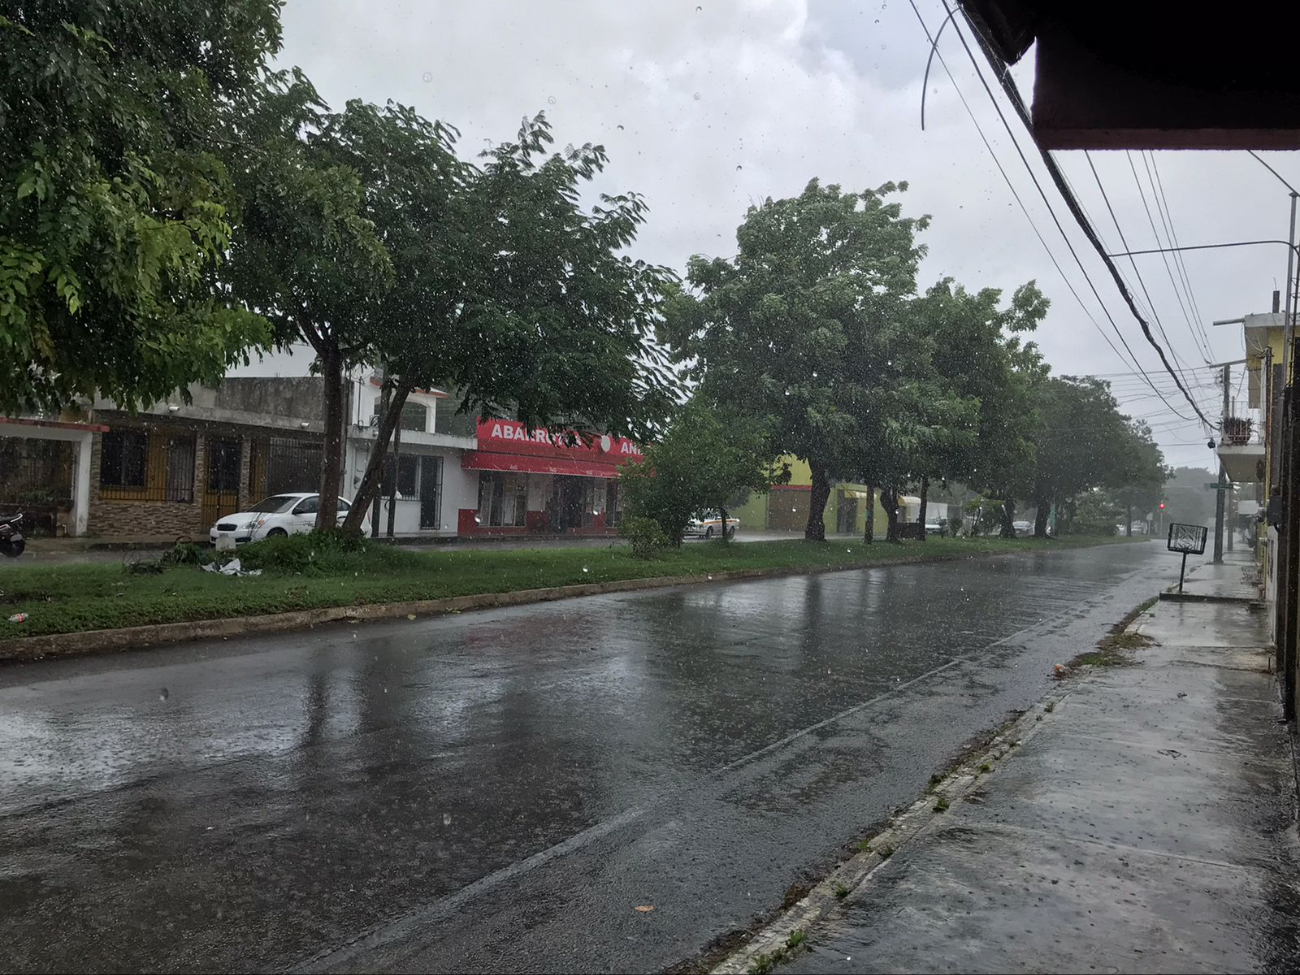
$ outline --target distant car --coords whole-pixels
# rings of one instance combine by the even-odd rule
[[[946,521],[938,520],[934,520],[925,522],[925,531],[927,535],[932,535],[943,536],[947,534],[949,526]]]
[[[707,539],[720,535],[722,530],[721,515],[715,511],[705,511],[702,517],[692,518],[686,529],[686,536],[698,536]],[[729,516],[726,521],[726,538],[734,537],[739,525],[739,519]]]
[[[1032,522],[1019,520],[1013,522],[1013,529],[1017,537],[1031,536],[1034,532],[1034,526]]]
[[[265,538],[308,532],[314,528],[320,497],[318,493],[293,492],[270,496],[245,511],[221,517],[210,531],[210,540],[214,546],[220,537],[232,537],[237,545]],[[350,508],[350,502],[340,497],[338,501],[338,523],[342,523]],[[368,515],[362,525],[363,534],[369,532]]]

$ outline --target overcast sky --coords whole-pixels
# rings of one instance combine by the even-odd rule
[[[635,248],[637,255],[681,270],[690,254],[733,255],[736,227],[751,201],[797,194],[814,175],[854,190],[906,179],[905,211],[933,216],[919,286],[950,274],[969,288],[1015,286],[1034,278],[1053,303],[1037,338],[1055,372],[1110,377],[1127,413],[1149,419],[1170,464],[1213,464],[1200,424],[1179,419],[1105,342],[1089,315],[1118,347],[1120,342],[1055,226],[951,26],[939,46],[956,84],[936,59],[929,79],[924,132],[920,112],[928,42],[909,1],[769,0],[739,3],[716,0],[465,0],[461,2],[370,0],[289,0],[281,62],[301,66],[334,108],[353,97],[401,102],[460,127],[465,154],[514,134],[522,117],[544,109],[554,126],[558,145],[602,142],[612,158],[601,189],[633,189],[647,197],[652,213]],[[1161,153],[1148,160],[1139,154],[1095,153],[1091,156],[1129,247],[1124,249],[1083,153],[1057,154],[1074,188],[1110,251],[1158,246],[1133,174],[1135,168],[1161,239],[1165,236],[1162,202],[1181,245],[1287,236],[1286,188],[1245,153]],[[1285,273],[1285,247],[1262,247],[1185,254],[1185,269],[1209,348],[1183,315],[1182,269],[1155,256],[1136,259],[1154,310],[1206,415],[1217,421],[1221,392],[1205,364],[1242,357],[1241,326],[1211,326],[1211,321],[1266,310]],[[1074,225],[1004,101],[1003,109],[1118,329],[1173,408],[1191,416],[1102,266]],[[1020,210],[959,96],[964,97],[1033,218],[1033,227]],[[1264,156],[1291,182],[1300,185],[1300,158],[1271,152]],[[932,33],[945,16],[941,0],[916,0]],[[1034,233],[1036,225],[1088,312],[1080,306]],[[1143,307],[1148,302],[1129,263],[1119,262]],[[1033,81],[1029,64],[1016,69],[1026,95]],[[1157,174],[1165,196],[1159,202],[1148,181]]]

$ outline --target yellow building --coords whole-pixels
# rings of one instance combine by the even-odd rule
[[[753,494],[744,506],[729,514],[739,518],[742,529],[804,532],[809,516],[812,479],[809,464],[793,456],[783,456],[780,462],[789,464],[791,476],[787,484],[774,486],[768,494]],[[866,485],[832,480],[829,499],[824,512],[823,521],[827,534],[864,534],[868,489]],[[874,534],[884,537],[886,528],[886,516],[876,491],[873,502],[875,511]]]
[[[1242,320],[1246,353],[1248,416],[1225,416],[1218,440],[1217,452],[1230,481],[1244,486],[1237,506],[1240,514],[1252,516],[1265,509],[1277,477],[1277,453],[1280,447],[1281,402],[1285,379],[1283,375],[1283,354],[1285,343],[1284,316],[1280,312],[1246,315]],[[1257,550],[1261,567],[1260,584],[1270,604],[1275,594],[1274,554],[1277,549],[1277,530],[1270,527],[1257,533]]]

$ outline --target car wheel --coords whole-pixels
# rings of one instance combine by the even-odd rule
[[[726,531],[726,538],[734,538],[737,530],[736,526],[729,526]]]
[[[280,537],[287,537],[288,532],[281,528],[273,528],[268,531],[266,536],[267,538]]]
[[[712,539],[714,532],[711,526],[705,529],[704,536],[706,540]]]

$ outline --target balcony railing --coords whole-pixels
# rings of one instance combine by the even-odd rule
[[[1231,446],[1247,445],[1253,442],[1253,432],[1254,422],[1252,418],[1236,417],[1224,417],[1223,422],[1223,430],[1222,441],[1224,445]]]

